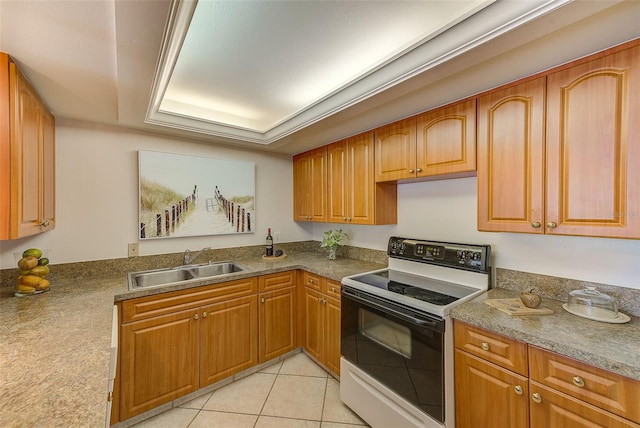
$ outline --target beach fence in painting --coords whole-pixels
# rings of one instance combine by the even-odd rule
[[[154,236],[156,237],[169,236],[174,233],[176,229],[184,219],[189,211],[189,203],[195,204],[197,196],[197,185],[195,185],[192,194],[189,195],[171,205],[166,207],[163,212],[155,213],[155,231],[152,226],[142,222],[140,224],[140,238],[143,239]]]
[[[213,197],[205,197],[201,202],[198,197],[198,189],[196,184],[192,193],[182,199],[177,201],[159,212],[155,213],[155,224],[140,223],[140,239],[157,237],[188,236],[195,230],[207,230],[207,225],[213,228],[215,233],[252,232],[252,224],[253,198],[246,204],[224,196],[216,185]]]

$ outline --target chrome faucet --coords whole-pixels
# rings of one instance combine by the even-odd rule
[[[185,250],[183,258],[183,265],[188,265],[193,263],[193,262],[203,251],[212,249],[210,248],[212,247],[204,247],[193,256],[190,255],[190,250],[188,249]]]

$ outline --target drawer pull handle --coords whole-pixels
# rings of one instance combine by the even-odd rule
[[[534,402],[537,403],[541,403],[542,401],[542,399],[539,393],[533,393],[531,397]]]
[[[481,347],[483,350],[488,351],[489,351],[490,347],[489,343],[485,342],[482,342]]]
[[[516,385],[514,388],[514,392],[518,395],[522,395],[523,394],[523,390],[521,386],[520,385]]]
[[[574,385],[575,385],[582,388],[583,387],[585,386],[584,380],[579,376],[574,376],[572,380]]]
[[[331,292],[335,292],[334,293],[336,292],[336,287],[331,287]]]

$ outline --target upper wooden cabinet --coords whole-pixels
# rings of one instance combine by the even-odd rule
[[[477,147],[478,169],[477,173],[478,187],[478,229],[484,231],[494,231],[544,233],[544,167],[545,157],[544,151],[545,113],[545,77],[536,80],[503,89],[478,98],[478,130]]]
[[[640,48],[636,42],[634,46],[586,62],[582,61],[549,74],[545,77],[481,96],[478,101],[478,230],[631,238],[640,238],[640,167],[640,122]]]
[[[308,221],[325,222],[327,217],[326,191],[327,187],[327,146],[316,149],[293,156],[293,188],[294,210],[294,221]]]
[[[546,233],[569,235],[583,235],[625,238],[640,238],[640,42],[636,46],[550,74],[547,81],[547,126],[546,139],[547,172],[546,193],[547,197],[545,225]]]
[[[55,141],[55,119],[13,61],[4,53],[0,53],[0,189],[0,239],[14,239],[39,233],[53,229],[55,225],[54,145]]]
[[[328,145],[327,150],[328,176],[327,187],[328,222],[335,223],[368,224],[392,224],[397,222],[397,185],[385,183],[376,184],[374,177],[374,156],[373,133],[368,132]]]
[[[376,152],[375,169],[376,182],[393,181],[404,179],[432,177],[451,174],[472,174],[476,168],[475,146],[476,142],[476,102],[474,98],[430,111],[411,118],[387,125],[375,130],[375,148]]]

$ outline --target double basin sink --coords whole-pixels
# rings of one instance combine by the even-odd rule
[[[159,269],[128,273],[128,282],[129,290],[135,290],[153,287],[157,287],[194,280],[217,277],[243,271],[244,269],[233,262],[228,261],[222,262],[211,262],[204,264],[179,266],[179,267]]]

